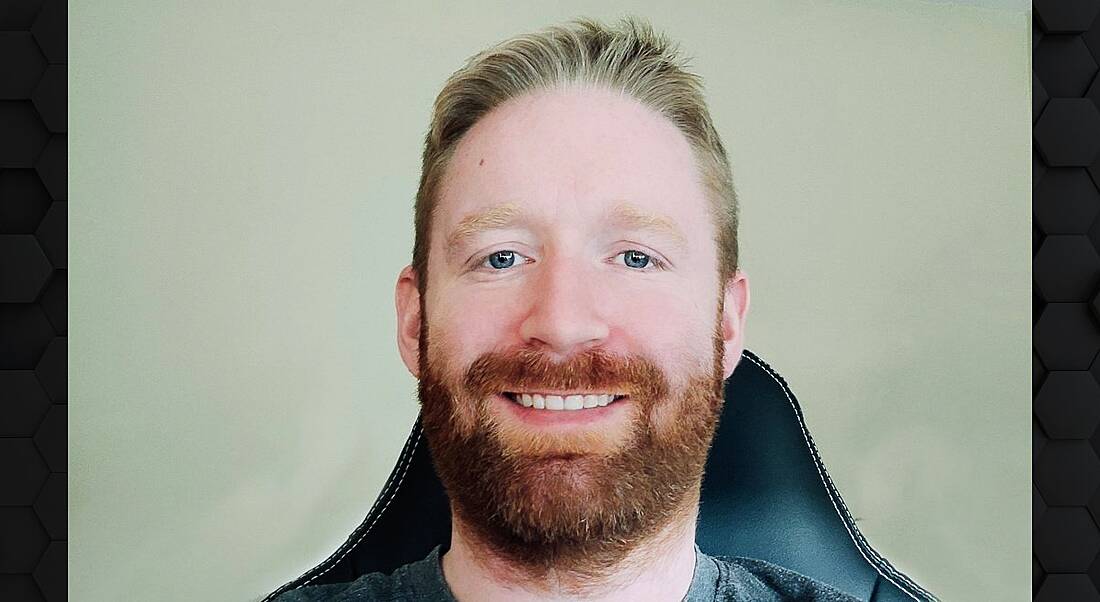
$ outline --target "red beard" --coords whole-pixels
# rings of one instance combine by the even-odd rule
[[[670,392],[669,380],[655,363],[638,356],[617,357],[600,350],[587,351],[560,364],[550,363],[542,353],[528,349],[482,354],[458,378],[442,360],[449,354],[437,349],[438,356],[430,358],[426,323],[420,338],[420,396],[423,426],[437,471],[449,497],[455,518],[472,532],[465,534],[522,570],[531,580],[546,576],[551,569],[585,578],[606,577],[633,549],[695,506],[705,461],[723,403],[722,353],[725,345],[716,326],[713,367],[688,377],[682,391]],[[627,427],[609,430],[585,429],[563,435],[535,432],[504,419],[491,409],[492,398],[503,391],[614,391],[628,394],[629,414]]]

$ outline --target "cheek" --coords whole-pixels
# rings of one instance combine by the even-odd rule
[[[683,327],[689,323],[692,312],[691,308],[684,307],[682,298],[678,295],[665,293],[645,292],[638,291],[618,295],[610,307],[610,315],[619,323],[639,333],[646,333],[649,340],[669,341],[683,335]]]
[[[679,353],[693,349],[701,348],[703,341],[698,340],[699,334],[707,334],[706,340],[709,345],[709,334],[713,328],[715,309],[699,294],[697,286],[685,285],[658,290],[654,289],[629,291],[609,297],[608,301],[612,304],[610,317],[618,324],[627,329],[627,333],[636,333],[642,343],[649,340],[663,348],[676,347],[675,351]]]
[[[642,350],[665,370],[674,391],[683,391],[692,377],[712,373],[714,368],[714,333],[717,309],[716,301],[709,301],[698,293],[698,287],[685,286],[683,291],[668,292],[664,294],[635,295],[632,300],[622,306],[624,310],[618,325],[629,349]]]
[[[518,323],[520,306],[512,300],[512,296],[498,291],[480,291],[455,287],[434,298],[434,309],[429,316],[429,332],[433,341],[445,341],[449,360],[454,365],[469,365],[477,356],[489,351],[507,341],[507,333]]]

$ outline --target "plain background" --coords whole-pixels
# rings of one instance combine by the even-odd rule
[[[1030,599],[1030,95],[1030,3],[1022,0],[967,2],[865,1],[714,3],[491,3],[235,2],[70,2],[70,407],[70,595],[75,599],[243,600],[259,597],[326,557],[369,510],[416,415],[415,383],[396,354],[393,289],[397,273],[412,257],[412,209],[430,106],[443,81],[473,53],[504,38],[582,15],[610,21],[630,12],[680,41],[707,85],[709,106],[732,160],[742,211],[742,257],[753,289],[746,344],[784,374],[800,400],[824,461],[864,534],[893,564],[945,599]]]

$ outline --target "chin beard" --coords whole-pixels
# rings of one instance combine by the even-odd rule
[[[468,537],[500,559],[520,570],[527,580],[538,581],[550,574],[569,575],[581,582],[610,576],[629,553],[683,516],[693,516],[706,457],[723,404],[722,339],[716,331],[712,372],[691,375],[682,390],[671,394],[664,373],[651,361],[635,356],[619,358],[596,349],[555,366],[534,350],[482,354],[456,383],[448,380],[446,368],[437,362],[448,354],[429,357],[426,328],[421,337],[421,376],[419,388],[423,427],[436,468],[450,500],[453,516]],[[607,447],[605,433],[595,432],[579,439],[540,441],[530,433],[526,439],[504,429],[489,411],[488,400],[501,391],[542,389],[629,391],[630,423],[615,446]]]

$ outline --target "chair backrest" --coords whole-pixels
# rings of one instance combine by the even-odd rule
[[[725,405],[708,459],[701,494],[697,542],[702,551],[715,556],[743,556],[766,560],[825,582],[860,599],[875,602],[937,599],[879,555],[862,535],[828,475],[811,438],[794,395],[778,373],[748,349],[725,385]],[[388,573],[402,565],[422,559],[437,545],[450,545],[450,514],[446,495],[434,470],[418,419],[385,486],[366,517],[341,546],[323,562],[269,595],[267,601],[282,593],[305,585],[348,582],[370,572]]]

